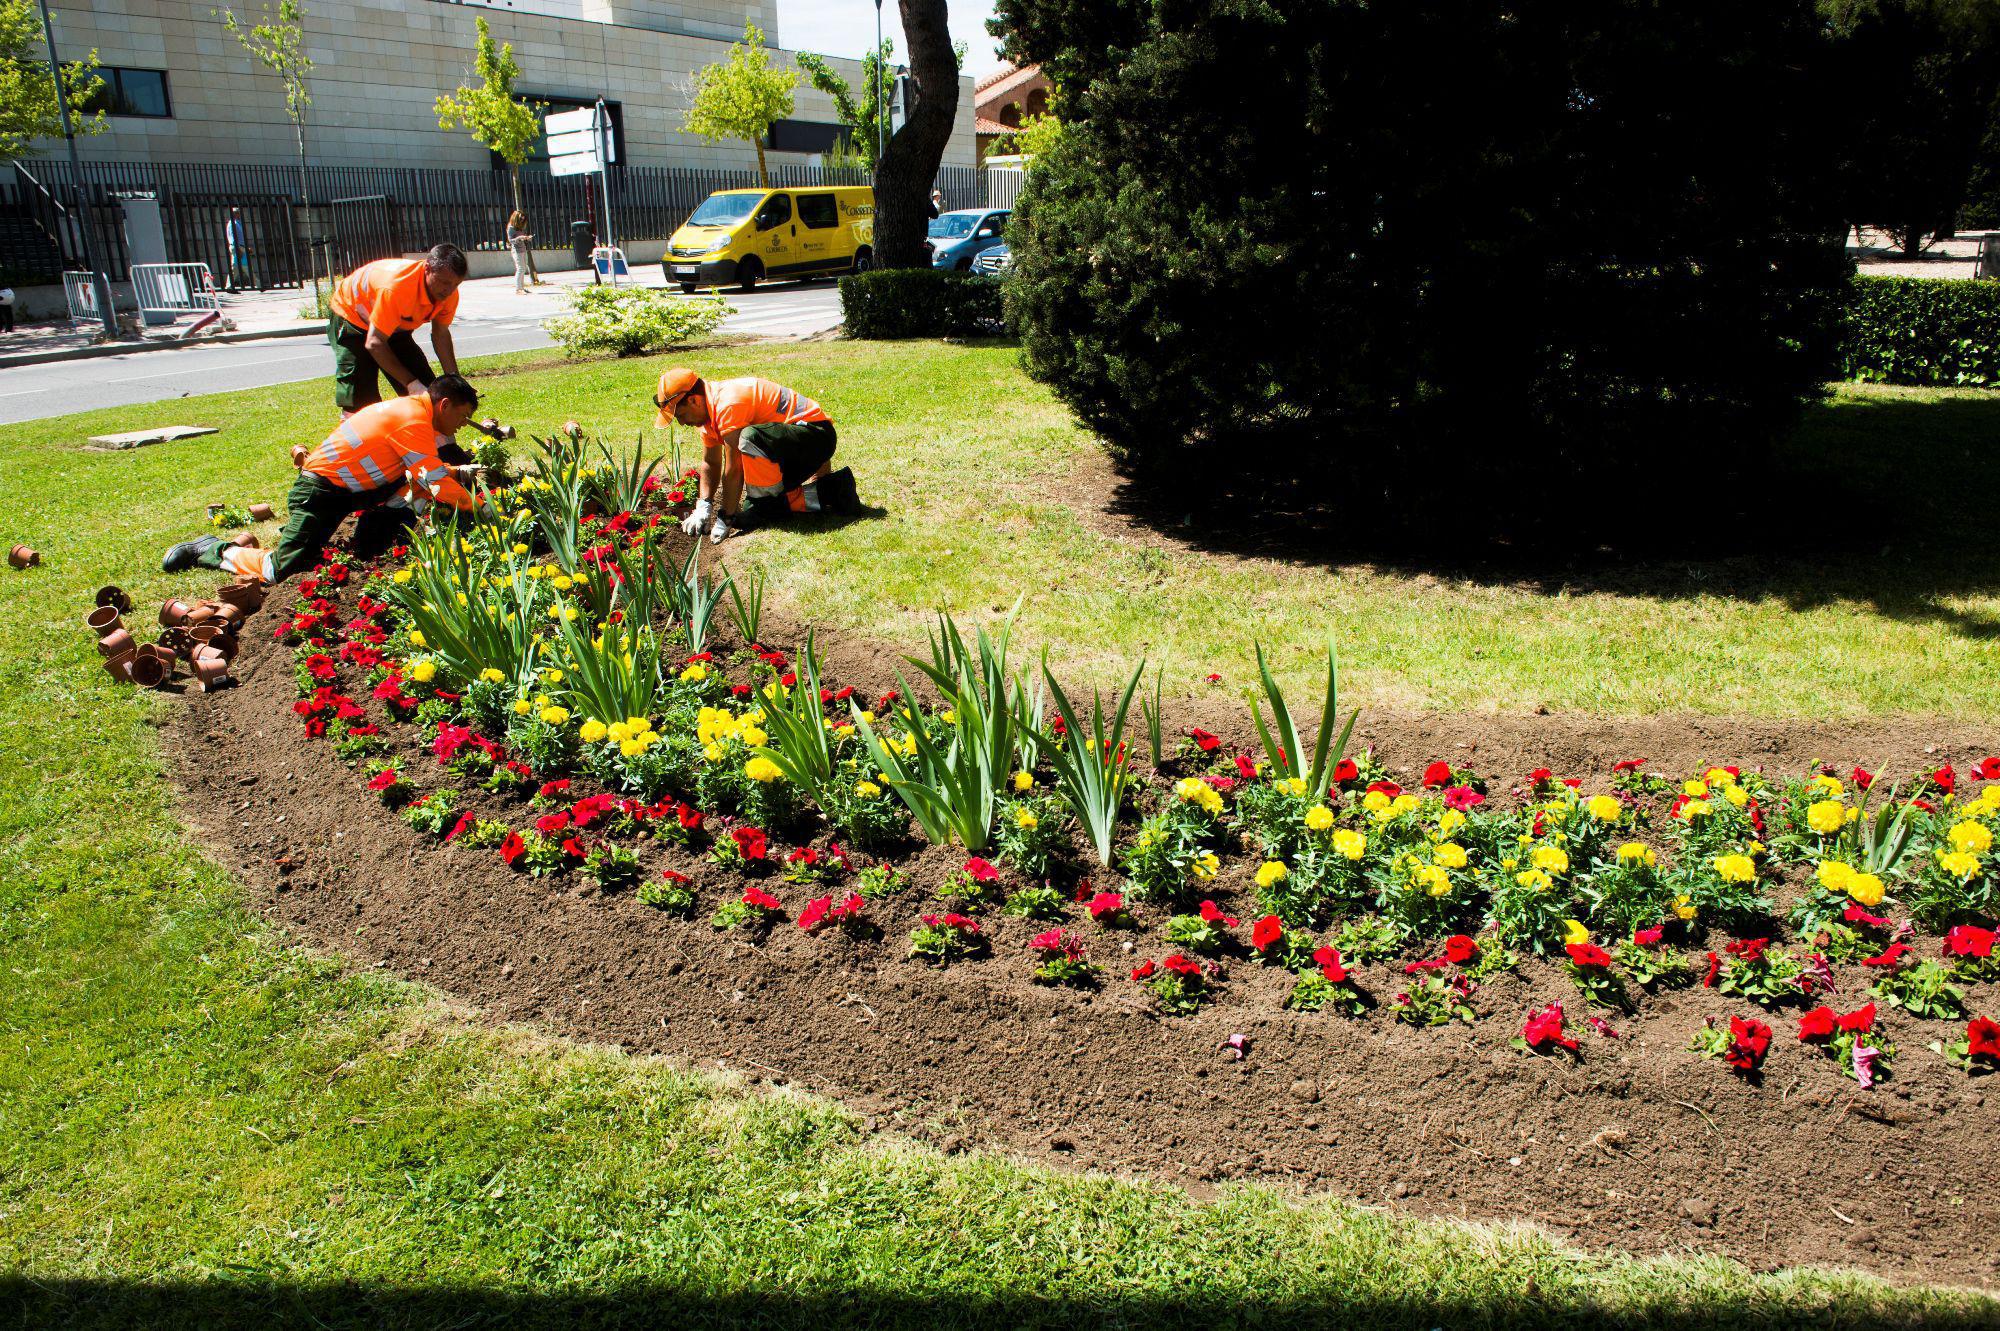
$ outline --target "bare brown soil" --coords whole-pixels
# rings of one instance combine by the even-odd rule
[[[693,921],[672,917],[569,877],[538,880],[507,870],[495,852],[439,844],[404,827],[323,744],[300,739],[288,650],[268,642],[268,613],[246,637],[237,688],[194,699],[170,732],[188,820],[247,884],[255,908],[365,965],[391,966],[479,1005],[493,1016],[828,1094],[854,1107],[870,1129],[929,1139],[948,1151],[991,1149],[1054,1165],[1162,1177],[1201,1192],[1229,1180],[1254,1180],[1437,1216],[1534,1221],[1580,1244],[1649,1253],[1701,1249],[1754,1265],[1853,1264],[1895,1277],[1992,1287],[2000,1273],[2000,1201],[1990,1183],[2000,1083],[1970,1079],[1924,1047],[1964,1028],[1888,1012],[1882,1024],[1900,1049],[1889,1081],[1864,1093],[1781,1017],[1762,1078],[1750,1083],[1687,1049],[1703,1018],[1746,1009],[1705,989],[1641,997],[1637,1016],[1611,1018],[1615,1038],[1584,1029],[1579,1059],[1535,1058],[1508,1046],[1529,1008],[1560,1000],[1581,1027],[1580,995],[1555,968],[1531,961],[1480,989],[1476,1025],[1419,1031],[1378,1010],[1358,1019],[1285,1011],[1290,977],[1243,959],[1231,964],[1222,998],[1193,1017],[1162,1017],[1124,974],[1139,956],[1158,956],[1161,913],[1140,907],[1136,931],[1072,920],[1107,973],[1100,991],[1051,990],[1030,983],[1025,940],[1044,925],[993,917],[991,956],[938,970],[904,959],[907,934],[958,857],[932,849],[905,861],[918,886],[870,909],[882,932],[874,941],[805,935],[787,922],[760,939],[712,931],[705,917],[742,883],[684,851],[647,845],[649,876],[668,866],[695,874],[702,902]],[[1991,736],[1906,720],[1821,726],[1752,720],[1371,713],[1357,730],[1395,770],[1413,774],[1435,756],[1507,779],[1544,764],[1563,774],[1599,774],[1628,756],[1673,775],[1721,761],[1794,772],[1816,758],[1901,772],[1975,761],[1996,747]],[[835,674],[866,689],[887,685],[894,656],[871,644],[822,640]],[[1177,720],[1245,739],[1236,707],[1221,698]],[[407,733],[405,773],[430,790],[447,777]],[[1252,893],[1239,857],[1216,896],[1248,917]],[[1386,1003],[1404,984],[1397,967],[1361,970],[1362,987]],[[480,794],[467,805],[522,824],[527,806]],[[1866,975],[1842,967],[1840,1005],[1859,1005]],[[768,881],[794,915],[813,891]],[[1974,1011],[2000,1014],[1996,985],[1973,990]],[[1240,1061],[1224,1045],[1236,1033],[1248,1041]]]

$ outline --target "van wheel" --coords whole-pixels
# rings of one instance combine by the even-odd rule
[[[761,263],[753,257],[749,257],[740,262],[737,269],[738,289],[744,292],[752,292],[763,274]]]
[[[963,273],[970,271],[972,262],[970,258],[965,258],[957,261],[955,267],[955,271]]]
[[[852,271],[856,273],[862,273],[870,271],[873,266],[872,248],[863,247],[857,250],[853,260]]]
[[[680,292],[685,295],[690,295],[694,293],[697,286],[693,283],[680,283],[679,288]]]

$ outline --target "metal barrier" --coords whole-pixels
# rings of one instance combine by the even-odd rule
[[[94,273],[86,271],[81,272],[66,270],[63,274],[63,282],[71,322],[102,322],[102,316],[99,311]]]
[[[131,270],[136,304],[143,322],[150,325],[172,323],[180,314],[218,312],[221,305],[207,263],[134,264]]]

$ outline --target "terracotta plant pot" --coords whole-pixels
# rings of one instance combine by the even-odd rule
[[[233,635],[221,635],[213,642],[212,647],[221,653],[225,660],[233,662],[240,650],[240,641]]]
[[[101,603],[86,615],[86,624],[95,634],[101,638],[123,627],[120,609],[114,605]]]
[[[131,683],[131,666],[137,658],[136,650],[128,650],[121,654],[107,658],[104,663],[105,670],[116,680],[122,683]]]
[[[257,536],[252,532],[247,531],[238,533],[231,538],[230,545],[241,548],[260,548],[260,542]]]
[[[39,553],[25,544],[16,544],[10,549],[9,562],[14,569],[25,569],[37,565],[41,562]]]
[[[98,644],[100,652],[105,658],[110,659],[129,654],[135,649],[135,643],[130,632],[121,626],[101,637]]]
[[[149,651],[143,651],[135,655],[128,668],[129,677],[134,684],[143,687],[154,688],[163,683],[167,676],[167,671],[157,656]]]
[[[183,622],[190,627],[209,623],[217,619],[219,611],[218,605],[207,602],[198,602],[189,608]]]
[[[95,593],[95,604],[100,607],[110,606],[122,613],[129,613],[133,607],[129,595],[117,586],[104,586]]]
[[[177,654],[191,649],[192,641],[184,629],[177,627],[163,629],[156,646],[170,654]]]
[[[191,608],[185,601],[170,596],[162,604],[159,616],[160,624],[164,627],[176,627],[186,624]]]
[[[163,674],[162,682],[173,679],[176,672],[177,662],[175,651],[168,647],[155,643],[139,649],[141,655],[149,654],[160,663]]]
[[[247,508],[252,520],[260,522],[275,520],[276,515],[274,507],[267,503],[253,503]]]
[[[246,615],[253,614],[260,609],[264,599],[261,584],[236,583],[220,589],[216,595],[227,606],[232,607]]]
[[[225,600],[219,604],[216,614],[216,622],[224,624],[232,630],[240,626],[248,618],[241,606],[231,601]]]
[[[193,668],[193,673],[198,686],[205,692],[213,688],[227,676],[228,664],[219,654],[211,652],[198,653]]]

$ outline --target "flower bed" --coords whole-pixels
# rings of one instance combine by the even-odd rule
[[[1535,769],[1503,781],[1442,761],[1398,782],[1370,751],[1300,745],[1272,685],[1253,725],[1128,730],[1118,698],[1084,710],[1045,678],[1041,706],[991,704],[1034,695],[1006,662],[1004,637],[967,639],[948,624],[911,679],[830,679],[811,640],[769,645],[750,598],[707,580],[663,526],[642,479],[621,508],[608,475],[578,476],[570,511],[559,464],[519,495],[505,526],[422,541],[378,569],[332,560],[300,585],[300,606],[282,623],[302,727],[360,797],[393,807],[438,866],[409,887],[451,901],[473,883],[503,918],[538,935],[537,911],[578,922],[577,890],[620,913],[591,919],[644,937],[633,966],[684,958],[710,981],[734,965],[744,992],[791,993],[830,972],[989,1011],[976,1025],[1003,1055],[1030,1004],[1069,1036],[1119,1011],[1186,1023],[1173,1044],[1252,1071],[1296,1062],[1313,1045],[1428,1060],[1446,1038],[1468,1063],[1458,1088],[1639,1073],[1682,1077],[1681,1095],[1748,1097],[1781,1123],[1794,1106],[1911,1082],[1933,1091],[1994,1065],[1990,831],[2000,818],[1999,762],[1890,780],[1853,769],[1764,773],[1732,764],[1656,776],[1637,758],[1582,775]],[[1331,1085],[1261,1091],[1315,1135],[1347,1115],[1319,1106]],[[930,1076],[891,1064],[867,1092],[888,1098]],[[850,1021],[822,986],[813,1020]],[[1093,1063],[1072,1049],[1073,1076],[1087,1088]]]

